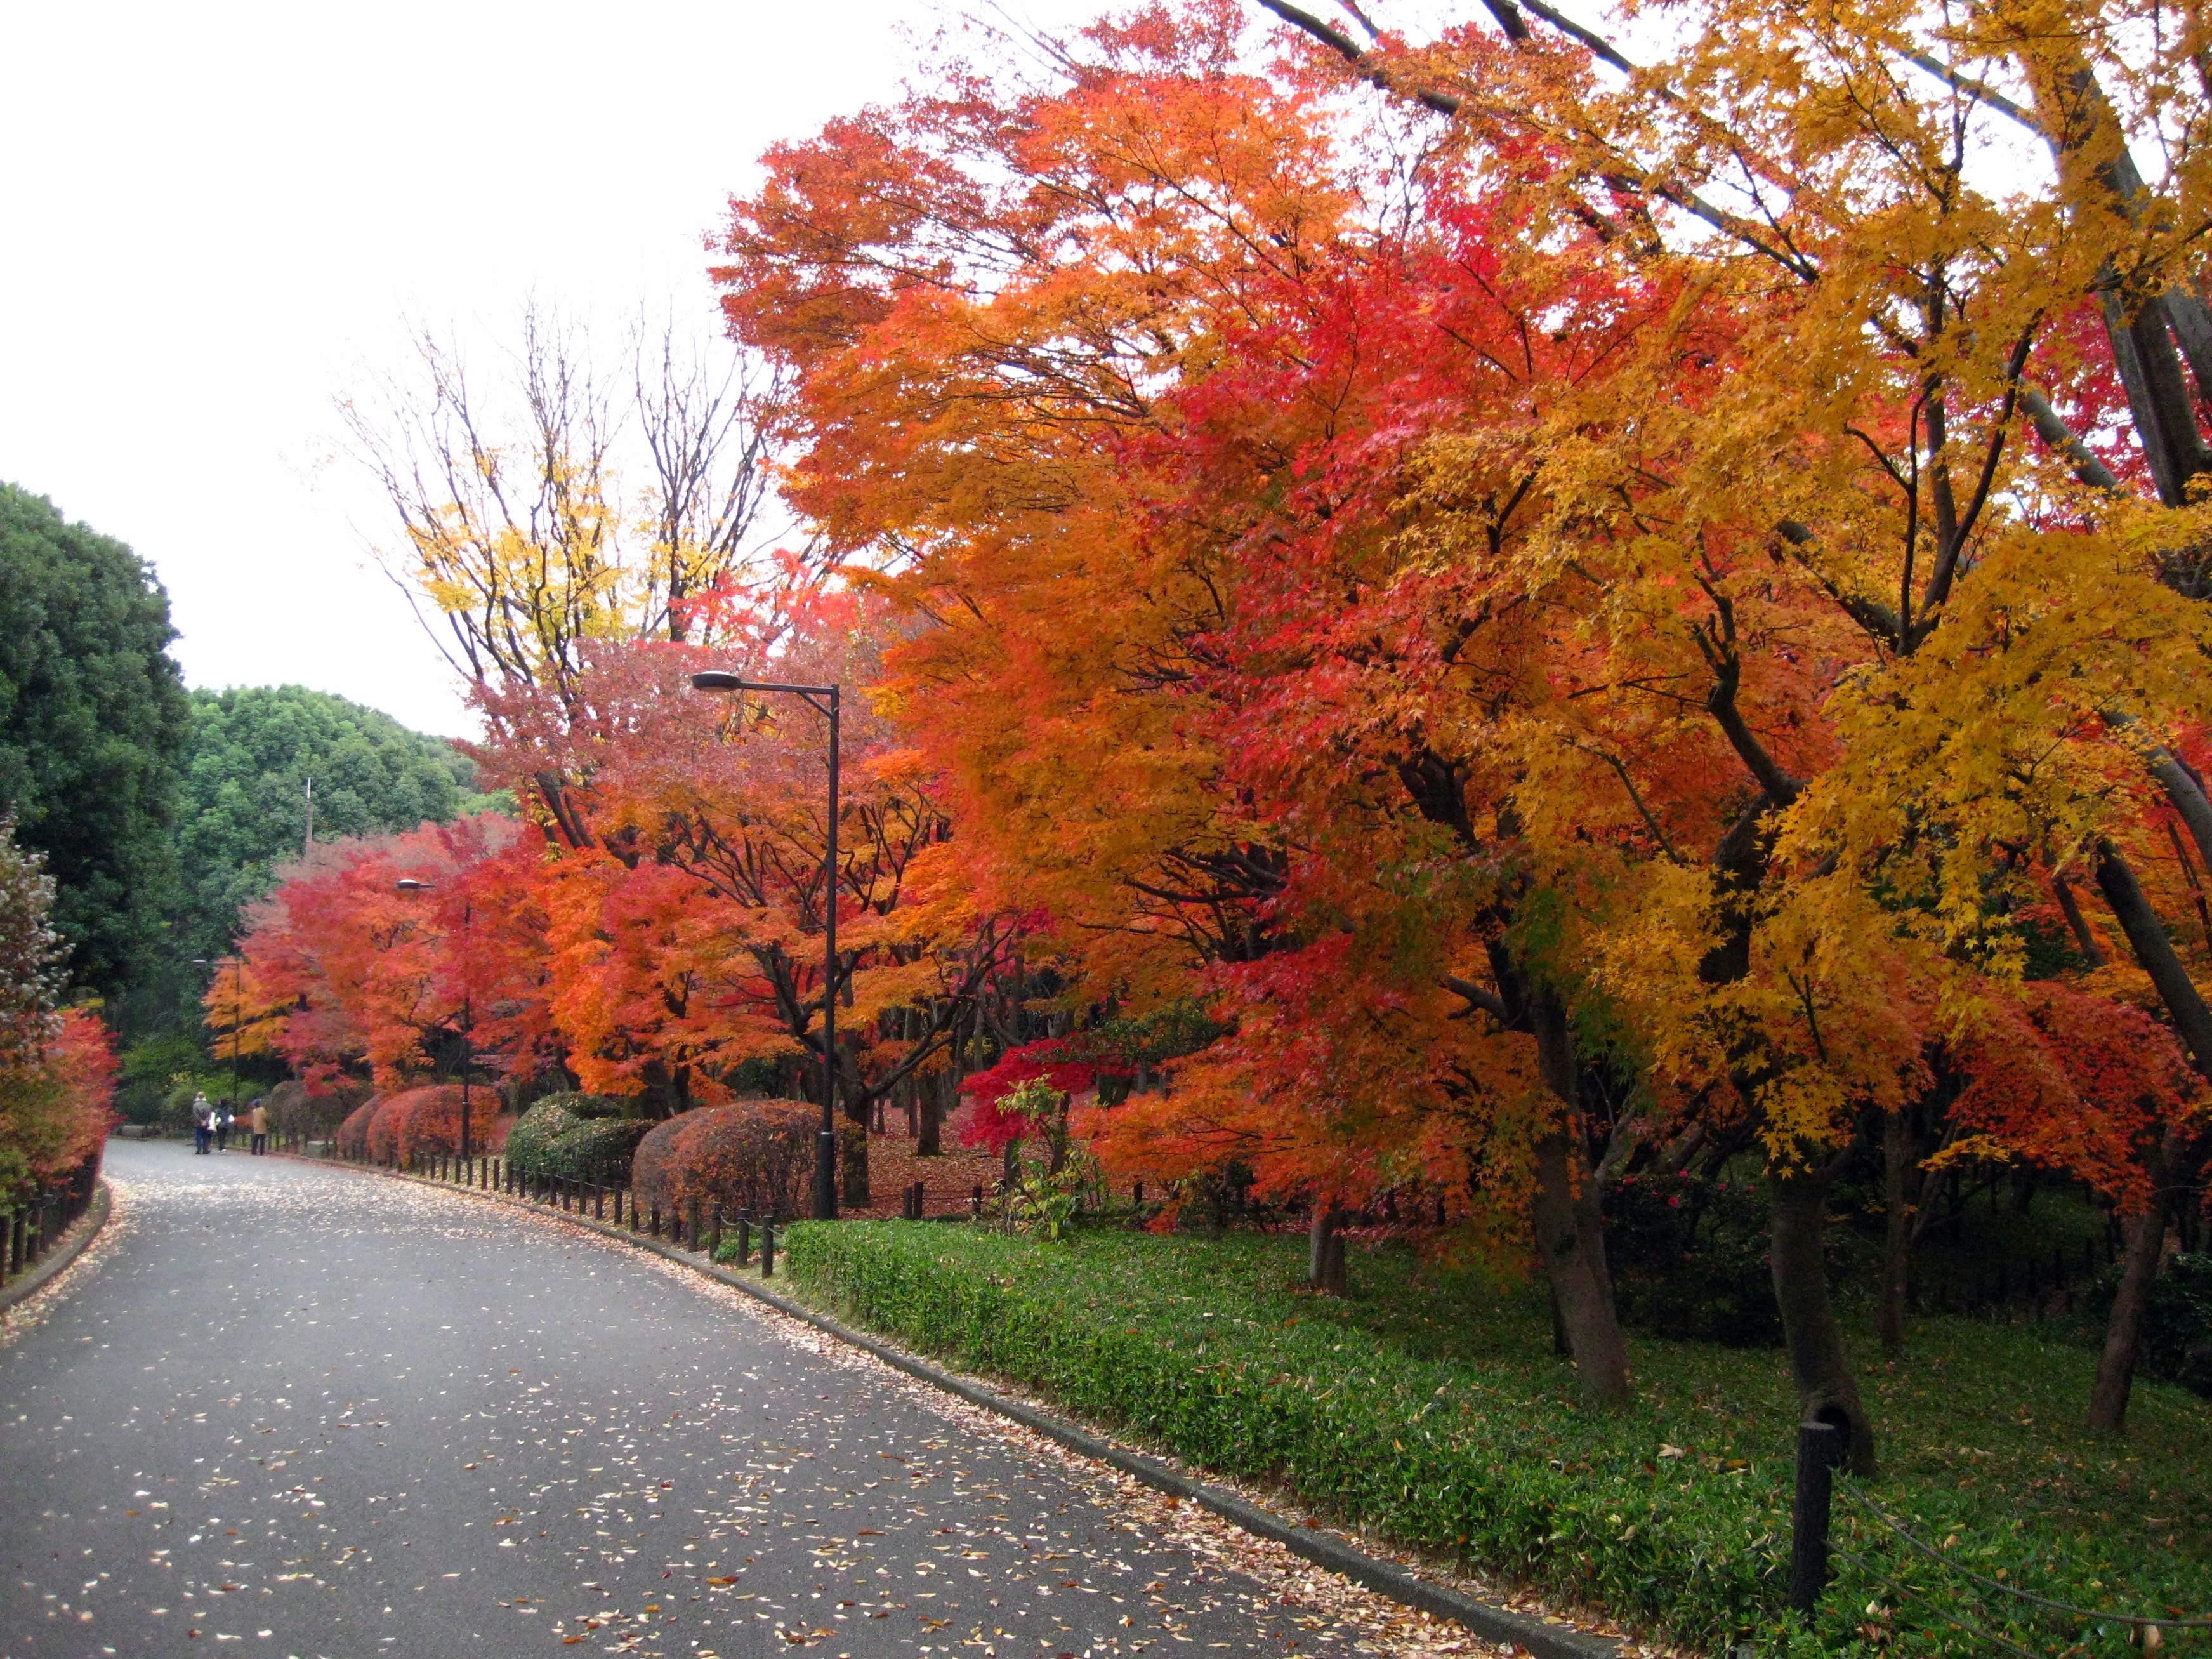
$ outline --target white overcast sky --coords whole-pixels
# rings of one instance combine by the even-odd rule
[[[296,683],[355,697],[422,729],[459,734],[468,723],[454,681],[368,549],[388,527],[376,498],[335,452],[334,396],[405,363],[407,319],[505,337],[531,297],[616,336],[642,301],[716,329],[701,242],[765,146],[895,90],[915,55],[901,27],[927,35],[942,18],[928,0],[576,3],[395,0],[371,7],[111,4],[96,0],[0,0],[0,477],[51,497],[67,515],[126,541],[159,568],[183,636],[174,648],[193,685]],[[1030,0],[1010,9],[1059,26],[1104,9],[1092,0]]]
[[[394,0],[365,8],[0,1],[0,478],[24,485],[153,561],[172,597],[180,659],[193,685],[296,683],[343,694],[426,730],[459,734],[470,725],[456,683],[368,549],[392,529],[387,510],[337,448],[333,398],[407,366],[409,320],[483,339],[512,339],[521,307],[533,299],[614,343],[642,303],[718,333],[702,242],[766,146],[896,90],[922,38],[976,0],[729,0],[582,6],[562,0]],[[1132,0],[997,0],[1007,13],[1061,30]],[[1475,9],[1472,0],[1391,0],[1373,9],[1414,36]]]

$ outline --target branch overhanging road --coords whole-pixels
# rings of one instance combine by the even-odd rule
[[[938,1395],[738,1295],[611,1241],[466,1196],[276,1158],[198,1157],[171,1143],[117,1143],[107,1161],[121,1203],[109,1232],[0,1351],[0,1658],[200,1653],[202,1641],[301,1659],[582,1651],[725,1659],[809,1649],[842,1659],[885,1655],[1109,1656],[1185,1648],[1267,1655],[1491,1651],[977,1410]]]

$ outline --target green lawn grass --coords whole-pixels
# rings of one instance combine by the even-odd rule
[[[1636,1405],[1611,1417],[1578,1409],[1570,1367],[1552,1354],[1548,1312],[1539,1288],[1502,1289],[1395,1246],[1352,1252],[1349,1299],[1318,1298],[1302,1288],[1303,1240],[1252,1231],[1206,1239],[1087,1227],[1058,1245],[939,1224],[848,1223],[789,1230],[790,1281],[808,1300],[956,1365],[1031,1387],[1076,1413],[1222,1474],[1279,1483],[1333,1516],[1704,1648],[1781,1634],[1795,1411],[1779,1352],[1633,1340]],[[1907,1358],[1893,1367],[1879,1360],[1869,1311],[1846,1300],[1844,1312],[1877,1432],[1882,1475],[1868,1494],[1959,1563],[1990,1577],[2108,1613],[2212,1613],[2212,1404],[2162,1383],[2138,1382],[2125,1443],[2100,1443],[2081,1429],[2095,1352],[2052,1326],[1957,1317],[1915,1320]],[[2027,1611],[1917,1557],[1848,1504],[1838,1504],[1838,1543],[1868,1565],[1843,1562],[1814,1630],[1790,1639],[1802,1651],[1932,1654],[1999,1652],[1949,1620],[2002,1632],[2032,1653],[2125,1651],[2127,1626]],[[2212,1632],[2169,1632],[2166,1651],[2212,1652]]]

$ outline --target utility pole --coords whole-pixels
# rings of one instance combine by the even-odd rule
[[[306,828],[303,841],[303,859],[312,852],[313,821],[313,779],[310,774],[306,780]]]

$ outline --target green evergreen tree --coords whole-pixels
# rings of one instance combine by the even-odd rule
[[[123,544],[65,519],[47,499],[0,483],[0,814],[13,817],[21,843],[42,854],[57,890],[52,922],[70,949],[63,970],[70,984],[113,998],[143,979],[161,954],[163,912],[174,883],[173,830],[178,774],[190,719],[180,671],[166,649],[174,637],[167,596],[151,567]]]

